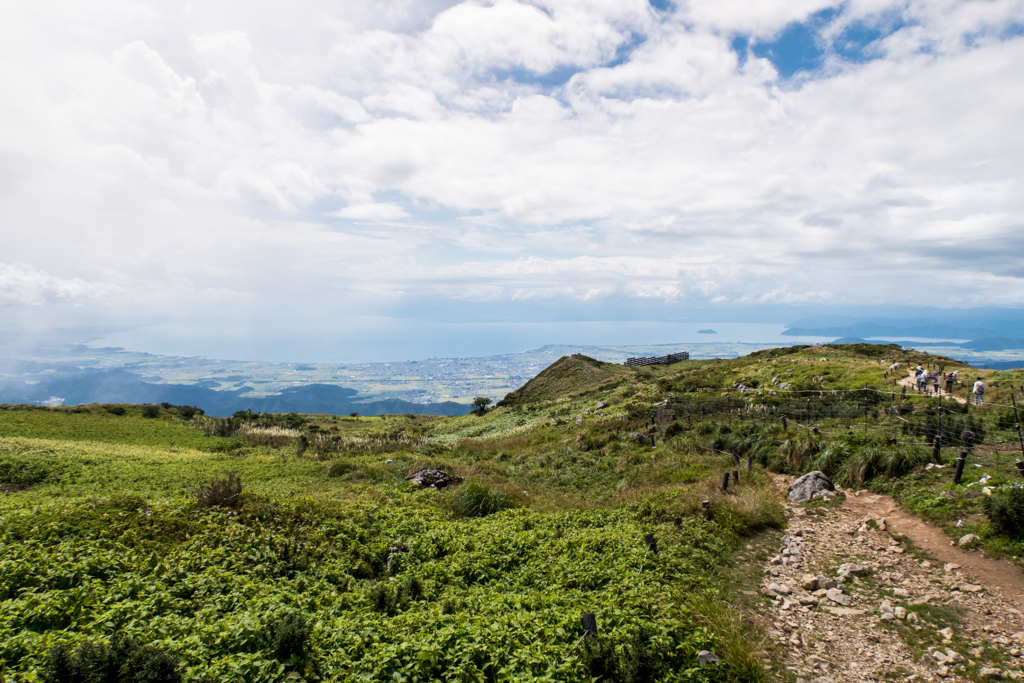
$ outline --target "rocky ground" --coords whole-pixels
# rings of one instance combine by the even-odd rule
[[[789,527],[776,554],[770,557],[763,571],[760,608],[770,637],[777,642],[788,671],[782,680],[825,683],[892,680],[945,681],[1024,680],[1024,577],[1018,567],[951,546],[943,533],[902,512],[890,498],[859,491],[829,502],[817,501],[788,507]],[[790,481],[779,477],[783,491]]]

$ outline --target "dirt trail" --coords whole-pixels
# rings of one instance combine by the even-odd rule
[[[964,572],[989,589],[1001,592],[1005,600],[1014,603],[1018,609],[1024,609],[1024,570],[1006,561],[983,556],[978,552],[965,551],[954,545],[944,531],[903,510],[896,501],[888,496],[863,493],[848,496],[842,507],[849,510],[853,517],[869,516],[874,519],[884,518],[889,532],[907,538],[925,554],[935,558],[941,562],[959,564]]]
[[[967,403],[967,399],[959,397],[945,391],[943,382],[940,381],[938,387],[939,397],[946,399],[952,399],[961,404]],[[914,371],[910,369],[908,377],[898,380],[897,385],[900,386],[905,386],[915,390],[916,385]]]
[[[828,683],[893,680],[939,681],[1024,680],[1024,573],[1012,565],[952,546],[942,531],[903,511],[891,497],[863,493],[824,507],[789,506],[789,530],[778,553],[764,566],[761,593],[767,598],[760,608],[771,622],[768,633],[784,650],[785,664],[798,683]],[[775,480],[783,496],[793,478],[777,476]],[[934,558],[928,561],[913,557],[911,548]],[[914,546],[909,548],[901,541],[904,537]]]

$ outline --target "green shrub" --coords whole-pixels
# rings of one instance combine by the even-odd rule
[[[202,411],[198,408],[193,406],[184,405],[180,406],[176,406],[175,409],[184,419],[190,419],[198,413],[202,415]]]
[[[200,508],[219,507],[234,508],[238,507],[243,487],[241,480],[235,473],[231,472],[221,479],[216,479],[200,486],[196,492],[197,503]]]
[[[504,510],[519,507],[518,502],[509,492],[474,482],[461,486],[452,498],[449,507],[452,514],[457,517],[483,517]]]
[[[110,644],[102,642],[87,642],[81,645],[77,653],[77,657],[81,683],[118,683],[123,680],[121,676],[121,671],[131,656],[138,648],[137,644],[129,638],[116,633]]]
[[[43,677],[45,683],[135,683],[139,681],[157,683],[180,681],[182,677],[153,677],[152,673],[165,669],[168,660],[176,672],[177,663],[153,645],[143,649],[147,651],[136,658],[134,664],[128,666],[140,649],[132,640],[117,634],[110,643],[89,641],[82,643],[74,652],[65,644],[58,644],[51,649]]]
[[[371,609],[387,616],[394,616],[401,611],[403,611],[410,601],[410,599],[401,583],[388,580],[376,582],[370,589],[367,594]]]
[[[115,404],[106,404],[102,406],[105,411],[111,414],[119,416],[123,416],[126,412],[126,408],[124,406]]]
[[[621,680],[625,683],[653,683],[660,678],[663,666],[661,654],[657,650],[647,629],[641,626],[634,634],[629,643],[623,648],[621,668]]]
[[[328,478],[336,478],[345,476],[354,471],[356,467],[353,463],[346,461],[333,462],[328,468],[327,473]]]
[[[58,644],[50,650],[47,662],[42,677],[43,683],[78,683],[79,679],[78,663],[71,649],[63,644]]]
[[[287,612],[270,624],[267,630],[267,641],[277,660],[283,662],[301,659],[306,656],[311,630],[311,626],[305,616],[298,612]]]
[[[159,416],[160,410],[160,406],[153,404],[142,405],[141,410],[142,416],[145,418],[155,418]]]
[[[983,498],[982,503],[985,514],[989,517],[992,528],[996,533],[1014,537],[1024,536],[1024,489],[1015,487],[1003,492],[997,492],[990,496]]]
[[[686,431],[686,427],[681,420],[675,420],[668,425],[665,430],[665,436],[670,437],[675,436]]]
[[[43,483],[55,478],[47,466],[40,462],[30,460],[0,459],[0,485],[12,485],[23,488]]]
[[[178,660],[155,645],[146,645],[134,651],[120,670],[120,680],[125,683],[129,681],[133,683],[181,683],[183,677],[178,669]]]
[[[1018,422],[1018,412],[1011,408],[1000,413],[997,418],[997,428],[1004,430],[1016,430]]]
[[[581,659],[589,680],[610,683],[619,680],[619,671],[614,642],[607,638],[589,637],[583,640],[581,648]]]

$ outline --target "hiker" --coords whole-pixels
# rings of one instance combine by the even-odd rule
[[[975,400],[975,405],[984,405],[984,399],[985,385],[981,378],[977,377],[973,387],[973,392]]]
[[[945,390],[948,395],[952,395],[953,386],[955,381],[954,373],[950,372],[945,375]]]
[[[922,367],[918,365],[915,370],[915,387],[918,392],[920,392],[922,388],[923,383],[924,371]]]

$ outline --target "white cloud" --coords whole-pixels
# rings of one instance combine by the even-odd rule
[[[98,299],[115,291],[115,287],[102,283],[91,283],[79,278],[63,278],[52,275],[25,263],[16,263],[12,264],[0,263],[0,305],[8,306],[15,305],[40,306],[47,303],[68,303],[77,304]]]
[[[387,203],[370,203],[349,206],[334,213],[338,217],[346,218],[363,221],[393,221],[408,218],[409,214],[398,205]]]
[[[57,2],[9,4],[0,11],[0,121],[0,209],[5,217],[5,259],[34,265],[4,266],[2,300],[8,305],[99,301],[171,309],[215,300],[243,307],[281,299],[341,301],[424,297],[496,301],[641,299],[671,302],[839,302],[1024,303],[1019,254],[1024,172],[1024,39],[1007,30],[1024,19],[1021,1],[687,2],[665,13],[640,0],[334,3],[310,0],[289,7],[231,2],[185,10],[164,4],[102,1],[86,12]],[[785,82],[771,61],[735,52],[731,39],[742,33],[764,42],[829,6],[837,12],[819,20],[825,65],[799,82]],[[865,63],[848,62],[830,42],[858,22],[889,28]]]

